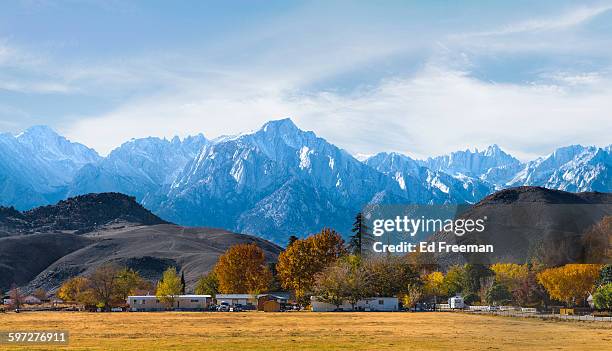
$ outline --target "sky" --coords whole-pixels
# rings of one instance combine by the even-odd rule
[[[389,150],[420,158],[495,144],[523,160],[550,153],[557,147],[575,144],[606,146],[612,141],[612,1],[461,1],[103,1],[91,0],[77,1],[29,0],[3,3],[0,13],[0,132],[16,133],[33,125],[48,125],[70,139],[88,145],[104,155],[130,138],[186,136],[201,133],[210,138],[257,129],[266,121],[289,117],[302,129],[311,131],[354,154],[370,154]]]

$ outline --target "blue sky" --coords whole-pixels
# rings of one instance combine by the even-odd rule
[[[605,145],[612,143],[612,2],[524,1],[500,2],[470,1],[351,1],[192,1],[29,1],[6,2],[0,14],[0,131],[16,132],[35,124],[47,124],[74,140],[90,145],[103,154],[132,137],[187,135],[202,132],[210,138],[257,128],[267,120],[290,117],[303,129],[311,130],[351,152],[369,154],[381,151],[397,151],[420,157],[496,143],[523,159],[545,154],[557,147],[574,143]]]

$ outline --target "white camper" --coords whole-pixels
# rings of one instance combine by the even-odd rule
[[[462,297],[457,295],[458,296],[451,297],[449,300],[449,304],[451,309],[462,309],[466,306]]]

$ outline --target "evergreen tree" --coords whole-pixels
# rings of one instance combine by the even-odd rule
[[[291,235],[288,240],[288,242],[287,247],[291,246],[293,243],[299,239],[297,236],[293,235]]]
[[[186,285],[184,274],[184,272],[181,272],[181,294],[184,295],[185,295]]]
[[[349,241],[349,250],[352,254],[357,255],[362,255],[362,246],[366,239],[368,229],[363,220],[363,216],[360,211],[356,216],[353,224],[353,228],[351,230],[353,233]]]

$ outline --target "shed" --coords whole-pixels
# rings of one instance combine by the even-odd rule
[[[280,312],[281,310],[281,305],[278,301],[274,300],[264,301],[262,310],[265,312]]]

